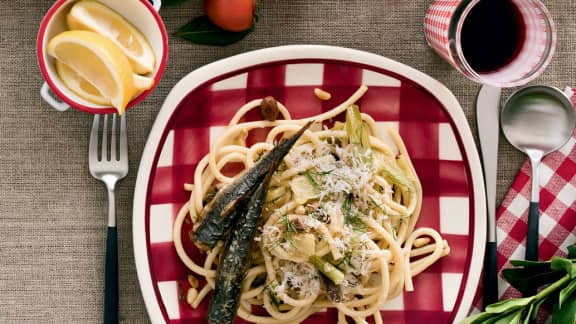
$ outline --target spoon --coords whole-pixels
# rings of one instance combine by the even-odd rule
[[[538,168],[541,161],[544,156],[562,147],[571,137],[575,127],[576,119],[573,106],[568,96],[557,88],[547,86],[537,85],[523,88],[512,94],[505,103],[501,113],[501,120],[502,130],[507,140],[516,148],[524,153],[529,157],[532,171],[531,184],[531,196],[528,220],[528,225],[525,260],[538,261],[539,209],[539,179]]]

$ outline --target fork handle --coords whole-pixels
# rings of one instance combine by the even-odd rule
[[[105,290],[104,313],[104,324],[114,324],[118,323],[118,306],[119,302],[118,285],[118,271],[117,238],[117,230],[115,226],[108,226],[107,231],[106,253],[105,270]]]

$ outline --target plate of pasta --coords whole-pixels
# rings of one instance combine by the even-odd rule
[[[133,220],[134,249],[139,282],[152,323],[452,323],[467,316],[478,288],[485,243],[485,202],[480,163],[471,132],[457,99],[443,85],[415,69],[374,54],[332,46],[294,45],[259,50],[224,59],[197,69],[178,82],[168,95],[150,133],[139,167],[134,199]]]

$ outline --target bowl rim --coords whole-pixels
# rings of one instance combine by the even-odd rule
[[[48,71],[47,65],[49,64],[45,58],[45,37],[48,26],[55,14],[58,13],[61,7],[77,0],[57,0],[46,13],[41,22],[37,36],[36,45],[37,62],[45,81],[57,97],[75,109],[94,114],[101,114],[116,113],[117,111],[114,107],[97,105],[87,105],[79,102],[67,95],[58,87]],[[147,0],[137,0],[145,6],[152,15],[159,29],[162,40],[162,53],[160,62],[153,76],[154,82],[153,86],[149,89],[144,91],[134,98],[130,100],[126,107],[126,111],[145,99],[156,87],[160,81],[165,71],[168,57],[168,35],[163,21],[159,14]]]

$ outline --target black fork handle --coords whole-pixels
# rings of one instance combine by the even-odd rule
[[[114,324],[118,323],[119,296],[118,269],[117,235],[117,231],[116,227],[108,226],[107,231],[106,253],[105,268],[105,288],[104,311],[104,324]]]

